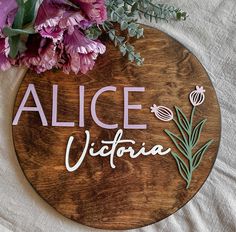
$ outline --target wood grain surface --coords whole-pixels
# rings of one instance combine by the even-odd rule
[[[15,147],[19,162],[26,177],[37,193],[59,212],[65,216],[82,224],[96,228],[111,229],[127,229],[141,227],[159,221],[172,214],[183,206],[195,195],[207,178],[215,161],[219,145],[221,125],[219,107],[214,89],[206,72],[195,56],[179,43],[157,29],[145,28],[145,38],[135,42],[135,47],[145,59],[145,64],[140,67],[128,62],[126,58],[121,57],[118,50],[106,41],[107,53],[99,58],[94,70],[85,75],[67,75],[60,71],[56,72],[51,71],[38,75],[32,71],[28,71],[20,87],[16,100],[14,110],[14,117],[29,83],[34,84],[48,121],[49,127],[43,127],[39,116],[37,112],[26,112],[22,113],[19,124],[13,127],[13,135]],[[129,101],[133,104],[142,104],[143,109],[139,111],[130,110],[129,115],[130,123],[147,123],[147,130],[124,130],[124,138],[137,140],[134,148],[138,149],[144,141],[148,149],[157,144],[161,144],[165,147],[175,148],[173,144],[163,131],[165,129],[178,132],[172,122],[166,123],[156,119],[149,107],[154,104],[167,106],[172,109],[175,105],[181,107],[188,116],[192,107],[188,99],[188,94],[198,85],[204,86],[206,90],[206,101],[196,109],[196,122],[204,118],[208,119],[200,139],[200,145],[210,139],[215,139],[203,158],[199,167],[194,174],[190,188],[186,190],[184,181],[179,174],[175,161],[171,155],[140,157],[132,159],[127,156],[115,159],[116,168],[112,169],[109,164],[109,158],[91,157],[87,155],[84,162],[78,170],[71,173],[66,170],[65,163],[65,152],[68,139],[70,135],[74,135],[76,139],[72,146],[71,157],[71,164],[76,163],[85,143],[85,130],[90,130],[91,140],[96,142],[97,149],[101,140],[112,140],[117,130],[109,130],[103,129],[96,125],[92,119],[90,109],[91,100],[96,91],[103,87],[111,85],[117,87],[117,92],[107,92],[100,96],[97,105],[97,113],[99,118],[106,123],[119,123],[119,128],[123,128],[123,87],[128,86],[145,87],[146,91],[142,93],[134,93],[129,95]],[[72,128],[58,127],[51,127],[52,89],[52,84],[58,84],[58,120],[76,122],[76,126]],[[79,109],[79,85],[85,85],[85,128],[78,127]],[[26,105],[34,107],[34,102],[31,97]]]

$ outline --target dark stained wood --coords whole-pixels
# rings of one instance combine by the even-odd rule
[[[145,60],[145,65],[139,67],[127,62],[111,44],[107,42],[107,53],[99,58],[94,70],[85,75],[66,75],[61,72],[47,72],[41,75],[28,71],[21,85],[15,103],[14,116],[29,83],[35,84],[41,102],[50,126],[44,128],[37,113],[23,113],[17,126],[13,126],[13,135],[15,147],[19,162],[27,178],[37,192],[44,199],[59,212],[65,216],[80,223],[93,227],[107,229],[127,229],[141,227],[158,221],[172,214],[184,205],[195,195],[207,178],[211,170],[217,154],[220,137],[220,111],[215,92],[206,72],[195,56],[180,44],[165,34],[155,29],[146,28],[145,39],[134,42],[136,49],[140,51]],[[93,157],[87,156],[81,167],[76,171],[72,173],[67,172],[65,166],[65,151],[68,138],[72,133],[76,138],[72,152],[72,163],[77,161],[78,153],[82,150],[85,139],[84,133],[85,129],[89,129],[91,133],[91,140],[99,142],[103,139],[110,140],[114,137],[116,130],[108,130],[102,129],[95,124],[91,118],[90,111],[90,105],[92,97],[97,90],[108,85],[117,86],[117,93],[105,93],[99,98],[97,107],[98,115],[102,120],[108,123],[119,123],[119,128],[123,128],[123,86],[138,86],[147,88],[145,93],[130,94],[130,103],[142,104],[143,109],[139,111],[130,111],[130,122],[148,123],[148,130],[125,130],[124,137],[135,139],[138,146],[145,141],[147,149],[156,144],[161,144],[165,147],[175,148],[162,129],[168,129],[178,132],[172,122],[166,123],[157,120],[150,111],[152,104],[160,104],[173,109],[174,105],[179,106],[189,115],[191,106],[188,100],[188,95],[196,85],[204,86],[206,90],[206,99],[203,105],[197,107],[195,122],[203,118],[208,119],[200,141],[201,145],[210,138],[215,140],[205,155],[198,169],[194,174],[190,189],[186,190],[184,181],[179,174],[174,160],[170,155],[164,156],[140,157],[132,160],[126,156],[115,159],[116,169],[111,169],[108,158]],[[52,89],[53,84],[59,84],[59,121],[76,121],[76,127],[72,128],[51,127]],[[85,85],[85,128],[78,128],[79,102],[78,85]],[[32,98],[28,104],[34,105]]]

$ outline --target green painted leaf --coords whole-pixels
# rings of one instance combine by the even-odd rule
[[[197,168],[199,165],[205,152],[206,152],[208,148],[211,144],[214,141],[212,140],[209,141],[198,150],[193,156],[193,161],[192,166],[193,164],[193,170]]]
[[[184,145],[181,143],[179,143],[179,145],[186,153],[187,155],[188,153],[188,149],[187,151],[186,145]]]
[[[173,156],[176,161],[178,168],[180,174],[187,183],[189,180],[189,170],[187,166],[183,160],[179,157],[177,153],[173,152],[171,152],[172,157]]]
[[[190,124],[186,116],[181,109],[175,106],[175,108],[177,116],[178,121],[182,128],[187,132],[189,132]]]
[[[198,142],[201,134],[201,132],[202,131],[204,124],[205,124],[207,120],[205,119],[201,121],[196,125],[196,126],[193,131],[191,137],[191,142],[193,148]]]
[[[187,158],[188,158],[187,147],[187,146],[182,139],[173,133],[168,130],[164,130],[166,133],[170,138],[175,145],[178,150]]]

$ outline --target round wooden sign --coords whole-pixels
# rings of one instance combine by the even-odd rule
[[[107,53],[99,58],[94,70],[85,75],[67,75],[60,71],[53,71],[38,75],[32,71],[28,71],[20,87],[15,103],[13,119],[13,135],[16,152],[23,172],[37,193],[61,214],[84,225],[105,229],[128,229],[140,227],[159,221],[172,214],[183,206],[196,194],[207,178],[215,161],[219,144],[221,127],[219,107],[214,89],[206,72],[195,56],[180,44],[165,34],[155,29],[145,28],[145,39],[134,42],[135,46],[145,59],[145,64],[140,67],[130,63],[107,41]]]

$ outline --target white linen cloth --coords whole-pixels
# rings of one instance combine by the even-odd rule
[[[173,4],[187,11],[190,15],[186,22],[176,22],[152,24],[175,38],[179,41],[198,57],[208,72],[216,90],[221,107],[222,117],[222,136],[220,150],[214,167],[208,179],[196,196],[186,205],[176,213],[161,222],[133,231],[138,232],[168,232],[172,231],[179,232],[186,231],[203,232],[236,232],[236,129],[236,57],[236,0],[195,0],[191,1],[179,0],[162,2]],[[14,151],[11,128],[11,124],[14,101],[21,79],[24,73],[23,69],[13,69],[5,73],[0,73],[0,232],[76,232],[101,231],[86,227],[67,219],[58,213],[39,197],[27,181],[20,168]],[[147,20],[143,23],[151,25]]]

